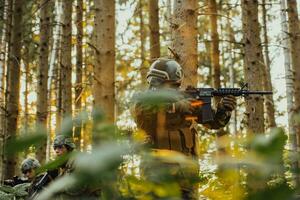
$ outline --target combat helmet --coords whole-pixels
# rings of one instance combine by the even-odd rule
[[[28,171],[32,169],[35,169],[40,167],[40,164],[38,160],[34,158],[26,158],[26,159],[22,161],[21,165],[21,169],[22,173],[26,173]]]
[[[155,87],[156,87],[160,85],[165,82],[169,82],[176,83],[179,85],[181,84],[183,77],[183,71],[179,63],[172,59],[162,58],[160,58],[153,62],[147,74],[147,80],[150,86]]]
[[[64,135],[57,135],[54,140],[53,146],[54,150],[56,147],[65,145],[68,148],[72,150],[75,149],[76,146],[73,141],[71,137],[68,137]]]

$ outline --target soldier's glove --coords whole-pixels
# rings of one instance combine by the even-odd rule
[[[236,98],[234,96],[230,95],[228,96],[224,96],[226,97],[222,98],[217,107],[219,109],[227,111],[231,111],[235,109],[236,107]]]
[[[172,111],[173,113],[177,112],[175,113],[188,114],[192,114],[194,110],[194,109],[191,104],[191,102],[187,99],[183,99],[181,100],[176,102],[172,104]]]

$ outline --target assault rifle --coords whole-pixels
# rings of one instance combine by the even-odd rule
[[[13,179],[4,180],[4,185],[10,186],[13,187],[19,184],[28,183],[29,183],[29,180],[28,179],[17,176],[14,176]]]
[[[198,123],[202,123],[204,124],[209,122],[213,120],[214,115],[213,110],[211,105],[212,103],[212,97],[222,97],[231,95],[236,97],[241,96],[246,97],[250,95],[269,95],[274,93],[271,91],[252,91],[248,90],[248,84],[244,84],[241,88],[221,88],[217,89],[211,88],[195,88],[190,86],[185,89],[184,94],[187,98],[192,98],[192,106],[196,108],[196,113],[192,115],[194,116],[189,116],[185,119],[189,120],[193,120],[197,119]]]

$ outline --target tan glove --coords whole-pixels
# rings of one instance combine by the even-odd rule
[[[236,98],[234,96],[230,95],[228,96],[224,96],[226,97],[222,98],[217,107],[218,109],[222,109],[227,111],[231,111],[235,109],[237,104],[236,102]]]

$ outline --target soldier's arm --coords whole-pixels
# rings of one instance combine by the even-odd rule
[[[236,99],[235,97],[230,95],[231,96],[225,96],[219,103],[216,110],[214,112],[214,116],[212,121],[207,124],[205,124],[205,126],[211,129],[218,129],[222,128],[229,122],[231,115],[232,110],[234,110],[236,106]]]
[[[216,109],[218,110],[214,110],[214,117],[213,121],[210,122],[206,124],[202,124],[206,127],[212,129],[219,129],[224,127],[229,122],[231,115],[231,111],[227,111],[223,109]]]

